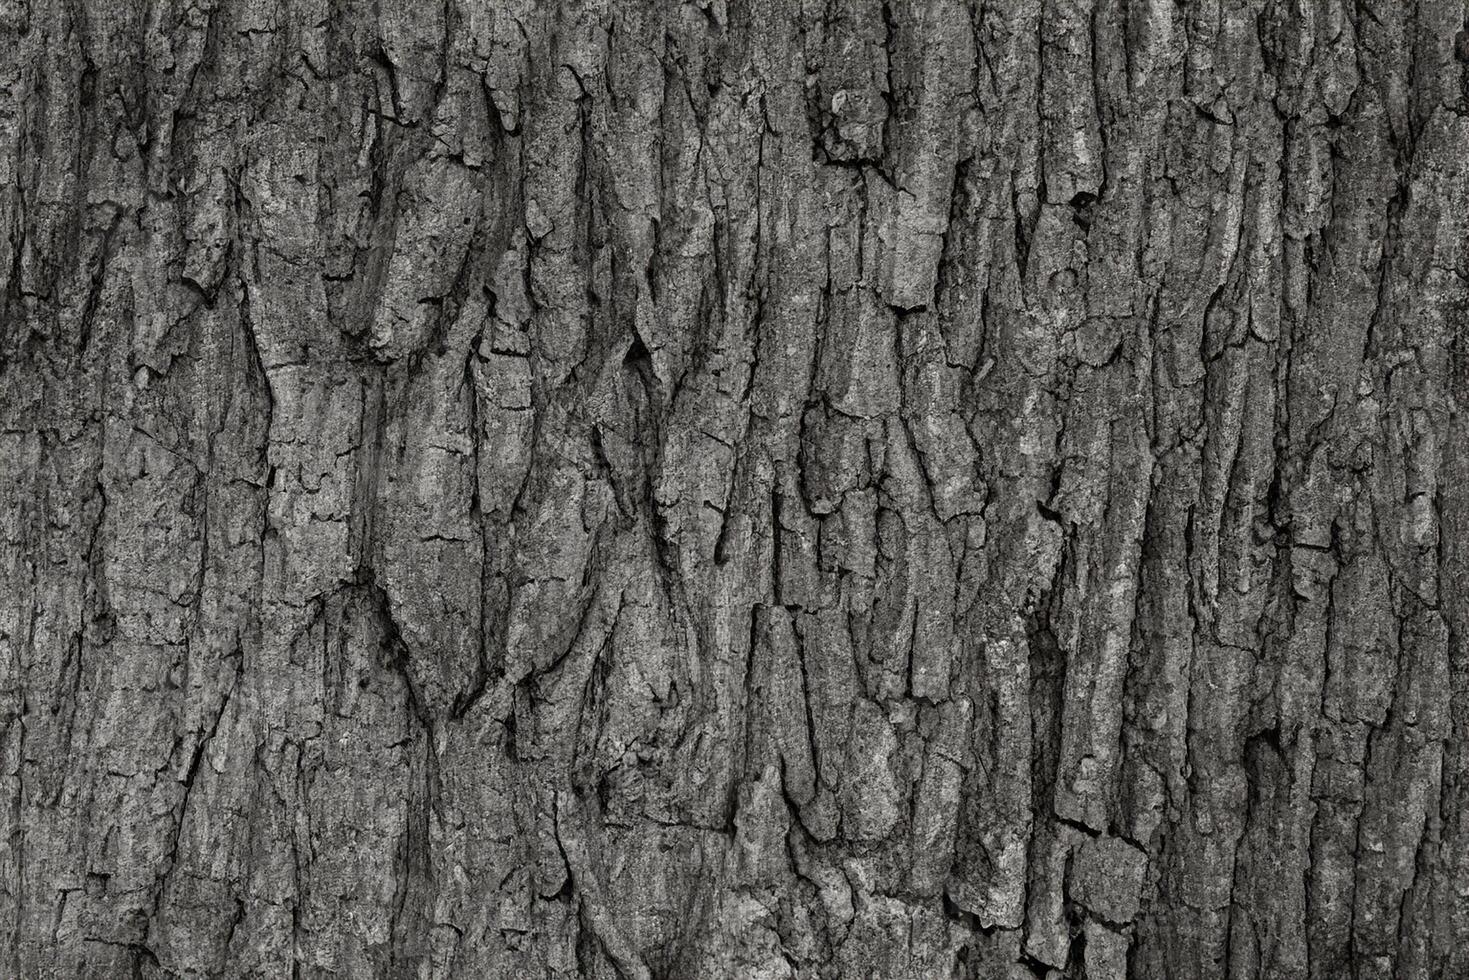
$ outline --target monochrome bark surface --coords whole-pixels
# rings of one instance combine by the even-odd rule
[[[0,975],[7,977],[862,978],[1374,978],[1469,977],[1469,422],[1469,32],[1463,0],[135,0],[0,0]]]

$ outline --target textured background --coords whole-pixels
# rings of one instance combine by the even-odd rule
[[[702,3],[497,0],[0,0],[0,975],[7,977],[689,978],[1459,978],[1469,975],[1469,373],[1469,39],[1462,0],[706,0]]]

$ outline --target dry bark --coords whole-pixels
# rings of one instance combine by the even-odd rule
[[[6,977],[1199,978],[1463,977],[1469,974],[1469,352],[1469,37],[1462,0],[544,0],[128,0],[0,0],[0,971]]]

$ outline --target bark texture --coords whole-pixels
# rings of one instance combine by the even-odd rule
[[[0,0],[0,975],[24,978],[1092,978],[1459,978],[1469,975],[1469,69],[1463,0]]]

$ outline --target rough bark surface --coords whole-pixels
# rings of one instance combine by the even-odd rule
[[[1463,0],[874,0],[0,0],[0,974],[7,977],[862,978],[1457,978],[1469,976],[1469,421],[1469,32]]]

